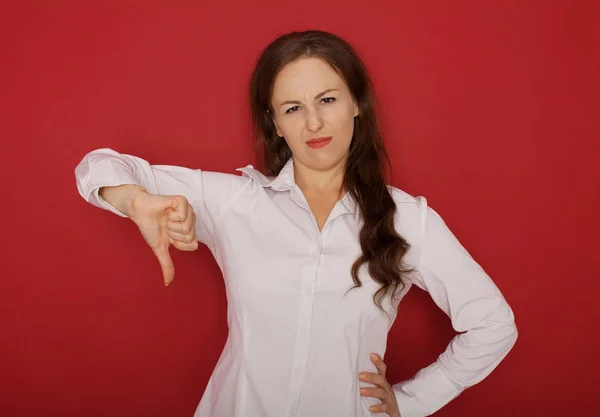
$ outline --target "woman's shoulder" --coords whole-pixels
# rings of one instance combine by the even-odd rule
[[[235,170],[241,174],[235,175],[239,178],[243,178],[243,181],[252,181],[264,187],[268,186],[272,184],[275,178],[270,176],[265,175],[261,172],[259,170],[255,169],[253,165],[247,165],[244,167],[238,168]]]
[[[202,173],[205,183],[208,182],[216,187],[227,186],[227,185],[235,187],[247,188],[249,184],[255,184],[265,186],[269,185],[274,179],[263,174],[251,165],[246,165],[246,166],[238,168],[233,171],[221,171],[203,170]]]
[[[277,177],[272,177],[265,175],[251,165],[247,165],[237,169],[233,172],[213,171],[203,171],[203,187],[208,197],[217,198],[226,196],[229,198],[228,204],[241,201],[247,201],[248,198],[253,199],[263,193],[259,192],[267,188],[276,188],[285,184],[277,184],[283,181],[276,181]]]
[[[399,188],[392,186],[388,186],[391,195],[393,199],[397,206],[398,210],[407,210],[411,211],[415,209],[421,210],[422,206],[427,204],[426,198],[422,196],[416,196],[409,193]]]
[[[395,219],[396,227],[399,233],[411,243],[419,240],[422,229],[428,213],[428,207],[426,198],[422,196],[415,196],[399,188],[390,186],[390,193],[397,207]]]

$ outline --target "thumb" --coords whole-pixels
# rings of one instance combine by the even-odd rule
[[[164,281],[165,286],[167,286],[173,281],[174,277],[174,267],[169,251],[169,245],[165,245],[158,248],[154,250],[155,255],[159,262],[162,270]]]

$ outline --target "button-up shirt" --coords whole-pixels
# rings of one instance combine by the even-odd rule
[[[404,256],[405,265],[415,270],[406,277],[406,285],[397,298],[384,297],[382,310],[375,305],[372,297],[379,287],[363,266],[358,274],[363,286],[352,289],[351,266],[360,254],[359,233],[362,224],[358,207],[348,193],[337,202],[321,230],[302,192],[294,180],[294,162],[291,158],[276,177],[267,177],[251,166],[239,169],[241,175],[212,172],[168,165],[150,165],[146,160],[109,149],[98,149],[87,154],[75,169],[78,192],[88,203],[126,217],[98,195],[99,187],[138,183],[152,194],[185,196],[197,214],[196,231],[198,240],[208,246],[224,275],[228,304],[228,338],[194,417],[312,417],[329,416],[362,417],[373,416],[368,407],[380,403],[377,399],[360,396],[359,389],[370,384],[357,380],[359,372],[377,372],[370,358],[372,351],[384,358],[388,333],[396,317],[397,305],[413,284],[428,292],[434,301],[450,318],[457,335],[435,362],[421,370],[412,379],[392,385],[403,417],[427,416],[488,375],[508,353],[518,337],[513,313],[497,286],[469,254],[423,197],[414,197],[394,187],[388,187],[397,207],[395,227],[411,246]]]

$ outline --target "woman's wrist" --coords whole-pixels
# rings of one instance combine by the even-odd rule
[[[129,218],[133,218],[135,203],[134,205],[135,199],[141,195],[148,194],[144,187],[136,184],[126,184],[118,186],[111,186],[101,187],[99,190],[99,195],[106,201]]]

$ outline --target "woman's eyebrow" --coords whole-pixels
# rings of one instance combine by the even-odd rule
[[[316,100],[317,100],[326,94],[333,91],[337,91],[337,89],[333,88],[332,89],[328,89],[318,94],[313,98]],[[302,104],[300,101],[296,100],[288,100],[283,102],[279,105],[282,106],[288,104]]]

